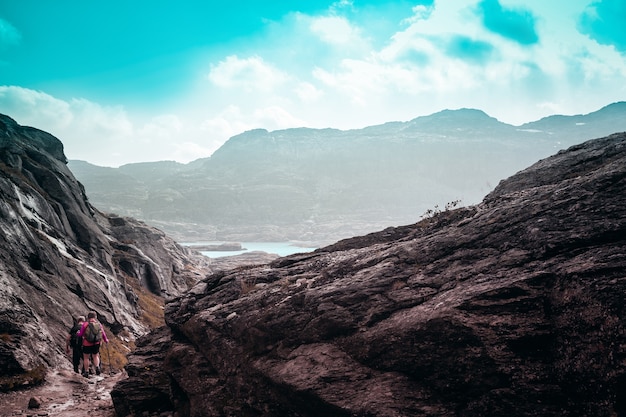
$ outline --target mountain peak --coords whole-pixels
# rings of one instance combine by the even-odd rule
[[[500,122],[495,118],[490,116],[481,110],[469,108],[463,108],[459,109],[448,109],[437,112],[427,116],[420,116],[406,123],[405,129],[416,130],[420,130],[431,133],[434,132],[440,132],[453,131],[457,132],[462,131],[468,132],[480,129],[511,129],[510,125]]]
[[[540,130],[546,132],[562,131],[563,132],[567,131],[569,135],[573,135],[586,138],[593,137],[593,133],[589,132],[592,125],[603,125],[612,129],[611,133],[622,130],[623,121],[626,120],[626,102],[621,101],[610,104],[598,110],[588,114],[566,115],[553,115],[545,117],[537,121],[523,124],[519,128]]]

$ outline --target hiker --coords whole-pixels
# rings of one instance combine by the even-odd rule
[[[74,319],[74,323],[70,330],[66,339],[66,354],[70,355],[70,348],[72,351],[72,361],[74,372],[79,373],[79,368],[80,362],[82,355],[82,338],[77,337],[77,332],[81,329],[82,325],[85,321],[85,316],[79,316]]]
[[[81,328],[77,334],[78,337],[82,337],[83,365],[83,372],[82,374],[85,378],[89,376],[89,358],[91,354],[96,374],[97,375],[101,374],[99,349],[102,341],[108,344],[108,339],[102,326],[96,318],[96,312],[88,312],[87,321],[83,323]]]

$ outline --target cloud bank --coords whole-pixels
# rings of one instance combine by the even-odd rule
[[[575,114],[589,112],[626,97],[626,38],[623,34],[626,16],[626,0],[576,1],[567,2],[483,0],[468,2],[423,1],[413,2],[353,2],[344,0],[315,11],[284,10],[252,31],[217,45],[208,45],[158,60],[161,73],[165,61],[173,74],[183,67],[186,78],[176,78],[170,86],[154,82],[141,101],[142,91],[113,91],[102,100],[74,93],[72,89],[59,90],[7,84],[0,87],[0,110],[21,122],[52,132],[65,143],[67,157],[115,167],[132,161],[171,160],[186,162],[211,155],[226,139],[249,129],[260,128],[271,130],[305,126],[319,128],[356,128],[431,114],[446,108],[476,107],[506,123],[520,124],[552,114]],[[6,48],[21,48],[23,35],[21,27],[6,19],[0,22],[0,64],[12,65]],[[126,74],[121,67],[120,78]]]

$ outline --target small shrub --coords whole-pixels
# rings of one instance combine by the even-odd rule
[[[240,278],[240,282],[241,294],[247,294],[254,290],[256,287],[256,276],[252,276],[251,277],[249,273],[248,274],[244,274]]]
[[[440,209],[438,205],[434,205],[434,209],[428,209],[421,217],[422,219],[431,218],[436,216],[442,213],[447,212],[456,208],[461,202],[460,198],[459,200],[456,200],[446,203],[444,209]]]
[[[234,270],[238,272],[241,294],[248,294],[256,288],[256,284],[257,278],[251,271],[259,266],[257,265],[245,265],[238,267]]]

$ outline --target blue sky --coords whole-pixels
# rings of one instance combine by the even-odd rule
[[[378,1],[374,0],[235,2],[141,0],[100,2],[69,0],[0,0],[0,111],[20,122],[51,132],[64,142],[66,156],[108,166],[140,161],[173,160],[184,162],[211,155],[227,138],[253,128],[279,129],[304,126],[319,128],[359,128],[391,121],[404,121],[446,109],[477,108],[502,121],[517,125],[552,114],[576,114],[592,112],[612,102],[626,100],[626,0],[570,0]]]

